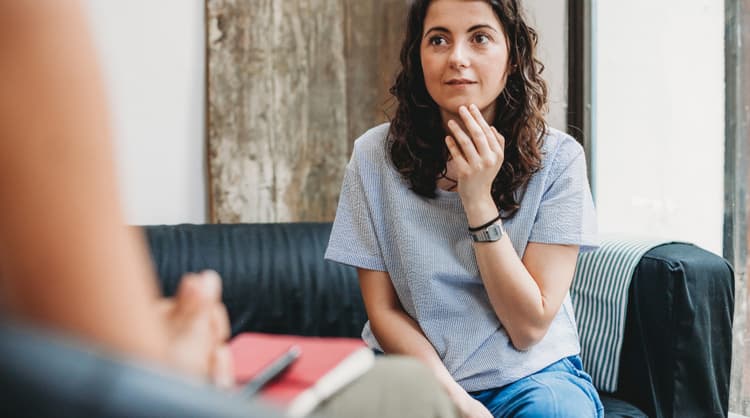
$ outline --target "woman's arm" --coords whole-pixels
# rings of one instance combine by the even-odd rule
[[[359,282],[371,328],[381,347],[386,353],[410,355],[419,359],[433,371],[443,385],[449,392],[456,389],[457,384],[452,378],[432,345],[427,339],[417,322],[412,319],[403,309],[399,301],[389,276],[386,272],[362,269],[358,269]]]
[[[522,261],[518,256],[507,234],[498,241],[474,243],[474,247],[479,271],[495,313],[505,328],[514,346],[520,350],[526,350],[541,340],[547,332],[567,293],[573,278],[579,247],[575,245],[561,245],[529,243]],[[504,160],[504,138],[493,128],[488,125],[476,106],[464,107],[459,110],[464,128],[453,121],[447,124],[455,136],[447,138],[446,142],[452,157],[451,166],[458,181],[458,188],[469,224],[473,226],[481,225],[498,216],[498,210],[490,192],[492,183]]]
[[[474,244],[476,257],[482,279],[494,310],[508,333],[513,344],[518,350],[526,350],[541,340],[546,334],[568,291],[574,274],[579,248],[576,246],[529,243],[523,258],[519,258],[508,237],[504,236],[501,240],[494,242],[482,242]]]
[[[358,269],[359,282],[372,332],[383,350],[390,354],[400,354],[412,356],[418,359],[428,366],[464,416],[472,416],[482,417],[491,415],[482,405],[469,396],[467,392],[453,379],[432,345],[428,340],[417,323],[403,310],[389,276],[386,272],[362,269]]]

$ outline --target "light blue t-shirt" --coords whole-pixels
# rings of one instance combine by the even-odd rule
[[[455,380],[468,392],[503,386],[531,374],[564,357],[580,352],[573,308],[568,294],[544,338],[530,349],[522,352],[515,349],[491,305],[479,273],[466,216],[458,193],[437,189],[437,197],[433,199],[420,196],[410,190],[408,182],[395,169],[387,151],[388,123],[370,130],[356,140],[352,157],[347,166],[335,220],[325,258],[357,267],[388,272],[403,308],[418,324]],[[550,128],[543,145],[543,167],[532,176],[525,191],[521,192],[520,208],[514,217],[502,223],[519,257],[523,257],[528,242],[580,245],[582,252],[597,247],[596,218],[587,178],[583,149],[575,140],[559,131]],[[361,336],[371,348],[381,349],[367,322]]]

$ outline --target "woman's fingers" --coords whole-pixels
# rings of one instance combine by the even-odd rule
[[[446,136],[446,145],[450,154],[452,166],[448,165],[459,184],[459,193],[468,196],[479,196],[491,189],[491,184],[504,160],[504,140],[497,130],[489,125],[476,105],[461,106],[459,110],[462,126],[455,120],[449,120],[446,127],[453,135]]]
[[[479,109],[476,105],[472,104],[469,108],[470,112],[474,119],[481,129],[485,136],[488,147],[491,151],[497,153],[502,151],[501,147],[498,144],[495,132],[492,128],[487,122]]]
[[[468,165],[468,163],[460,148],[454,138],[450,136],[446,136],[446,144],[452,160],[456,166],[460,170],[464,170]]]
[[[460,148],[461,151],[467,162],[471,165],[476,164],[481,160],[473,140],[469,136],[459,125],[455,120],[449,120],[447,124],[453,134],[452,137]]]
[[[503,135],[498,132],[496,128],[492,125],[492,130],[495,136],[495,138],[497,142],[500,147],[500,149],[503,153],[504,155],[505,145],[505,139]]]
[[[472,104],[470,108],[476,108],[476,114],[479,114],[478,118],[465,106],[459,107],[459,113],[464,123],[464,125],[469,132],[472,141],[476,148],[480,157],[483,157],[488,155],[490,151],[488,141],[492,139],[481,127],[479,120],[484,121],[483,117],[476,106]]]

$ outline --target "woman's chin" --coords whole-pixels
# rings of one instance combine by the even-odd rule
[[[438,103],[441,113],[446,113],[455,115],[459,115],[459,108],[462,106],[468,106],[473,104],[478,105],[480,109],[484,109],[487,105],[478,100],[470,98],[464,98],[461,100],[453,100],[441,103]]]
[[[455,114],[458,115],[460,106],[468,106],[475,103],[469,99],[465,100],[457,101],[452,101],[445,103],[439,104],[440,108],[443,113]]]

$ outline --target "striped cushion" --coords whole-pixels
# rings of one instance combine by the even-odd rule
[[[630,282],[636,267],[644,254],[655,247],[670,242],[661,240],[638,240],[609,237],[602,239],[599,250],[580,254],[571,289],[571,296],[577,320],[581,343],[581,355],[584,367],[591,375],[595,386],[600,390],[613,393],[617,388],[618,369],[625,324],[628,293]]]

